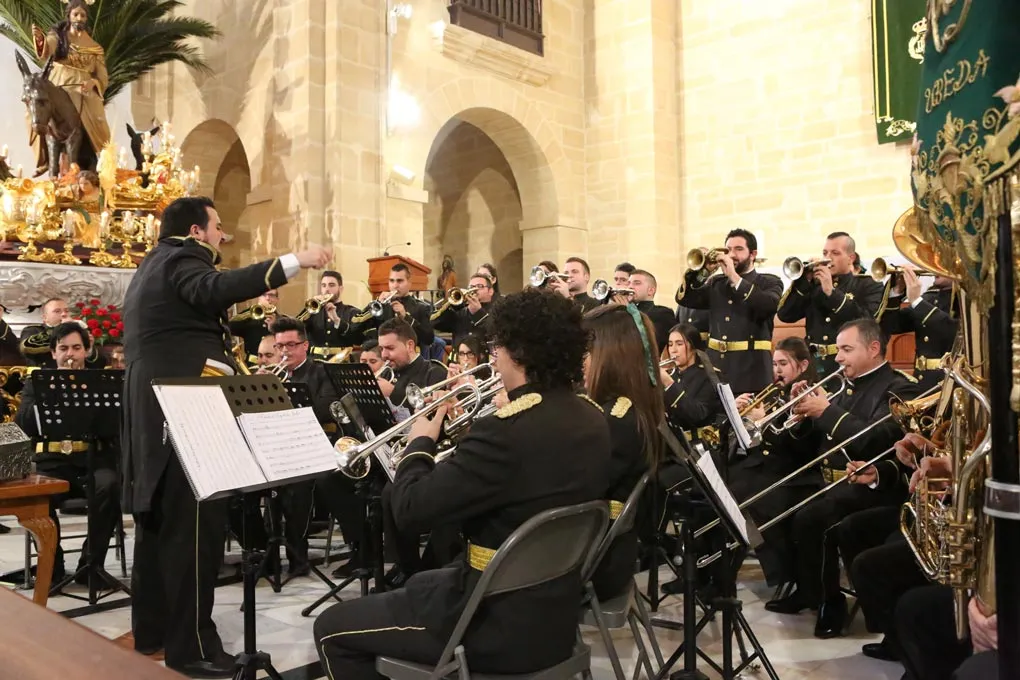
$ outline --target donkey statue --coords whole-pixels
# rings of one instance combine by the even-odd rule
[[[131,141],[130,145],[132,154],[136,162],[136,170],[141,172],[145,160],[142,152],[144,131],[136,131],[130,124],[126,124],[127,131]],[[160,132],[161,126],[157,124],[153,119],[153,127],[148,131],[149,135],[154,138]]]

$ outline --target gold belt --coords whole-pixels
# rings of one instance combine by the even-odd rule
[[[838,469],[822,466],[822,473],[823,479],[826,484],[831,484],[845,479],[847,475],[845,469]]]
[[[337,347],[328,347],[318,346],[312,348],[312,354],[319,356],[324,356],[331,357],[351,348]]]
[[[838,354],[838,346],[834,344],[826,345],[812,343],[808,343],[811,350],[816,356],[823,357],[832,356]]]
[[[622,512],[624,507],[624,503],[616,500],[610,500],[609,503],[609,513],[610,519],[615,521],[619,517]]]
[[[725,341],[709,338],[708,343],[709,348],[723,353],[727,352],[755,350],[758,351],[772,351],[773,347],[771,341],[757,340],[752,343],[748,341]]]
[[[471,568],[480,571],[484,571],[495,554],[496,550],[475,545],[468,542],[468,561]]]
[[[919,371],[938,370],[942,368],[942,358],[935,359],[918,356],[915,360],[915,369]]]
[[[79,453],[87,451],[88,447],[87,442],[66,440],[58,442],[52,441],[47,443],[45,447],[42,442],[37,443],[36,448],[36,454],[49,453],[54,453],[68,455],[74,453]]]

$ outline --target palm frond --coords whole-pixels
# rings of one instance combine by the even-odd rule
[[[106,101],[110,101],[129,84],[162,64],[178,62],[198,71],[208,72],[209,68],[200,49],[195,44],[195,39],[215,39],[221,34],[213,24],[201,19],[175,14],[185,6],[181,0],[97,0],[89,9],[91,36],[104,48],[109,81],[105,94]],[[47,30],[63,19],[64,6],[61,0],[0,0],[0,34],[8,38],[31,58],[35,58],[31,28],[33,24]]]

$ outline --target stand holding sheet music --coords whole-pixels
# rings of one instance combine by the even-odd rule
[[[124,372],[120,370],[39,370],[31,375],[35,397],[35,419],[43,442],[69,442],[75,440],[87,442],[86,460],[87,548],[85,563],[74,573],[69,575],[51,588],[51,594],[57,593],[83,573],[87,573],[89,590],[88,603],[93,608],[101,599],[120,590],[131,596],[127,586],[107,572],[102,564],[97,564],[95,554],[97,542],[92,514],[95,503],[95,457],[99,441],[115,441],[119,438],[121,405],[120,400],[123,387]],[[97,594],[103,582],[112,589],[102,597]],[[76,595],[63,593],[77,599],[85,599]]]
[[[283,384],[275,376],[253,375],[210,378],[155,380],[152,387],[166,419],[165,433],[171,441],[198,501],[224,497],[241,492],[253,492],[317,477],[336,470],[333,449],[310,408],[294,409]],[[244,625],[244,652],[238,657],[237,680],[254,680],[258,671],[264,671],[275,680],[282,676],[273,668],[269,654],[257,650],[255,622],[255,586],[263,555],[257,551],[246,551],[243,559]],[[247,493],[243,502],[257,504],[258,496]]]
[[[698,620],[698,551],[692,527],[695,511],[694,506],[703,502],[691,500],[690,493],[681,492],[682,506],[686,508],[682,529],[684,584],[684,641],[660,669],[654,680],[662,680],[682,656],[685,668],[670,675],[670,680],[703,680],[708,677],[696,668],[699,656],[726,680],[731,680],[756,661],[760,661],[772,680],[780,680],[741,610],[742,603],[736,596],[736,570],[740,566],[731,567],[721,560],[715,584],[719,589],[718,597],[707,603],[707,612]],[[701,491],[704,501],[720,519],[726,533],[744,549],[760,545],[763,541],[752,521],[744,517],[715,467],[711,455],[703,450],[692,450],[688,442],[680,442],[666,423],[658,428],[667,446],[676,458],[685,463],[691,474],[694,487]],[[721,667],[697,647],[697,636],[714,617],[716,612],[722,612],[723,663]],[[735,635],[740,646],[741,663],[734,669],[732,641]],[[754,654],[748,656],[741,633],[748,638],[754,649]]]

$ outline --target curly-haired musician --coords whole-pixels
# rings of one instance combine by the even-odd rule
[[[446,408],[439,408],[432,420],[420,419],[412,426],[405,454],[396,472],[392,495],[394,517],[403,530],[424,532],[439,524],[460,523],[469,543],[469,552],[443,569],[417,573],[402,589],[340,603],[320,615],[314,626],[315,641],[328,678],[353,680],[378,678],[373,662],[378,655],[392,655],[422,663],[436,663],[488,556],[521,524],[544,510],[603,498],[608,485],[611,443],[607,424],[600,410],[574,393],[573,386],[583,378],[583,357],[588,344],[579,306],[555,293],[529,289],[500,299],[493,307],[493,360],[512,401],[494,415],[476,421],[450,458],[436,465],[432,460]],[[495,673],[528,673],[568,659],[575,643],[581,579],[575,572],[541,585],[488,600],[464,638],[473,671]]]

